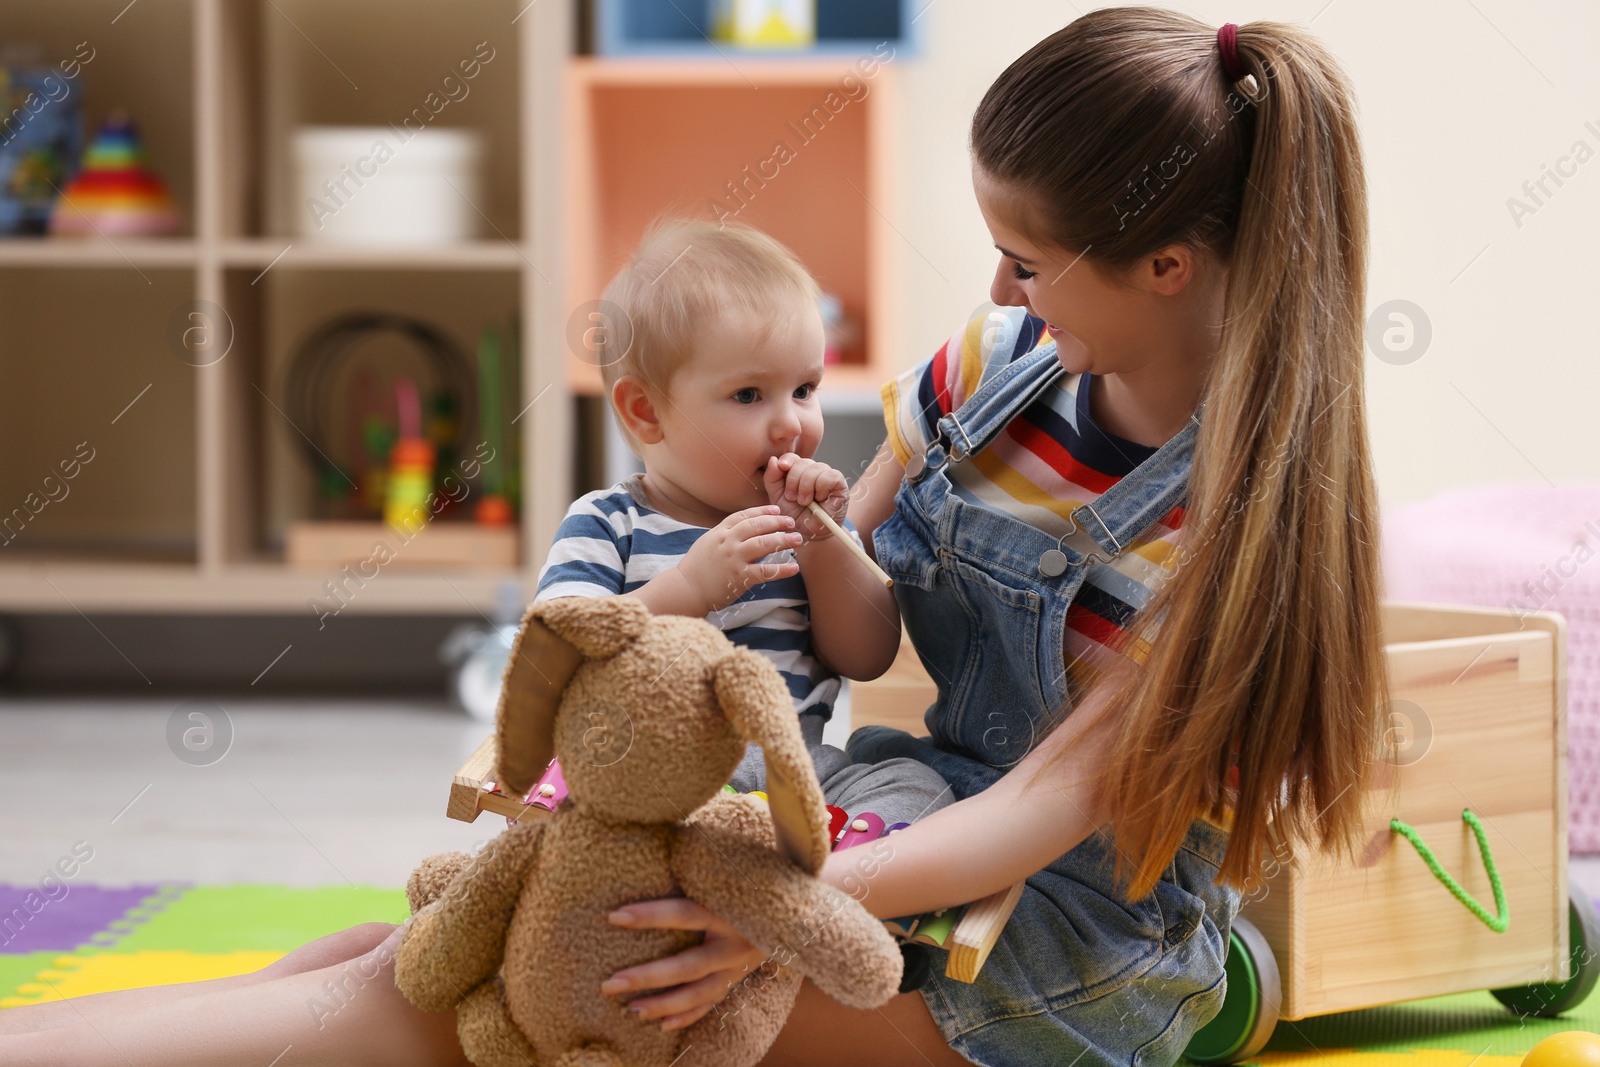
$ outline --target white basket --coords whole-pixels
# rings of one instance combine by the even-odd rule
[[[453,243],[478,237],[483,138],[480,132],[456,128],[356,127],[311,126],[297,130],[294,139],[296,197],[292,212],[300,237],[320,242],[377,245],[415,245]]]

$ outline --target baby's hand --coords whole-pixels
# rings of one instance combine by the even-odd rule
[[[708,605],[707,612],[719,610],[734,602],[754,585],[792,576],[799,571],[798,562],[760,563],[763,558],[780,550],[796,547],[803,542],[793,518],[783,514],[779,506],[769,505],[747,509],[732,514],[697,539],[677,567]]]
[[[765,469],[764,482],[770,500],[782,509],[782,513],[795,519],[796,525],[806,541],[819,540],[832,536],[831,532],[806,506],[814,500],[838,523],[843,524],[849,504],[848,484],[843,474],[827,465],[791,452],[770,459]]]

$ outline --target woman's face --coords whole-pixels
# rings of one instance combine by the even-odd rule
[[[1023,307],[1032,315],[1046,321],[1048,332],[1057,340],[1058,358],[1070,373],[1088,371],[1098,375],[1122,373],[1147,365],[1154,354],[1168,347],[1172,301],[1158,301],[1157,296],[1177,293],[1192,274],[1193,262],[1184,254],[1162,268],[1163,257],[1154,257],[1147,270],[1150,278],[1135,278],[1116,286],[1090,256],[1091,248],[1080,257],[1026,231],[1028,220],[1037,216],[1024,196],[973,165],[974,194],[1000,256],[989,296],[998,305]]]

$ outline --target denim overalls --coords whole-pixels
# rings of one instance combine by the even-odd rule
[[[851,759],[869,762],[906,755],[937,768],[959,799],[983,791],[1022,758],[1048,730],[1048,712],[1068,698],[1063,643],[1067,611],[1088,570],[1113,557],[1186,497],[1197,419],[1073,517],[1076,530],[1060,540],[1016,518],[969,504],[954,494],[946,469],[983,448],[1064,372],[1049,341],[997,374],[955,412],[942,418],[924,456],[912,456],[892,514],[874,532],[878,562],[893,578],[905,626],[939,691],[925,717],[928,739],[884,727],[862,727],[848,741]],[[1214,884],[1227,840],[1227,831],[1197,818],[1157,888],[1141,902],[1123,903],[1114,887],[1110,836],[1097,832],[1032,878],[974,985],[944,978],[941,957],[922,993],[950,1046],[973,1062],[1008,1067],[1173,1063],[1194,1031],[1221,1009],[1228,933],[1240,901],[1239,890]]]

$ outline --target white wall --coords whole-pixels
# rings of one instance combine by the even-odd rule
[[[1397,365],[1367,356],[1369,421],[1384,507],[1395,507],[1455,486],[1480,482],[1569,482],[1600,477],[1600,459],[1589,435],[1600,378],[1600,345],[1594,344],[1600,197],[1600,6],[1588,0],[1512,4],[1506,0],[1310,0],[1300,3],[1167,4],[1213,25],[1264,19],[1308,25],[1344,63],[1358,91],[1371,204],[1369,312],[1390,299],[1411,300],[1432,322],[1432,345],[1413,363]],[[995,254],[971,193],[966,149],[969,118],[987,85],[1023,50],[1095,5],[1045,0],[935,0],[918,19],[925,47],[921,58],[901,64],[903,200],[891,221],[904,236],[900,282],[905,365],[933,351],[987,295]],[[1506,203],[1580,142],[1595,154],[1517,226]]]

